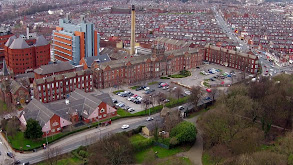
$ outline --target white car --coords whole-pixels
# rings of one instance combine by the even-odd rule
[[[132,108],[129,108],[128,111],[131,112],[136,111]]]
[[[154,119],[153,117],[149,117],[145,120],[148,121],[150,121]]]
[[[182,106],[179,106],[178,109],[179,110],[183,110],[186,109]]]
[[[121,125],[123,126],[120,128],[125,129],[129,128],[129,125]]]
[[[145,87],[144,90],[146,91],[150,89],[149,87]]]

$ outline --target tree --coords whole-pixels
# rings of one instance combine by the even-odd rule
[[[178,87],[174,89],[174,93],[177,98],[178,100],[183,92],[183,89],[180,87]]]
[[[166,98],[166,95],[164,93],[160,92],[159,92],[157,96],[156,96],[158,104],[161,105],[162,103],[162,101],[163,103]]]
[[[151,103],[150,97],[148,95],[144,95],[143,98],[142,102],[142,106],[143,106],[145,110],[145,115],[147,113],[147,109],[148,109]]]
[[[16,116],[14,116],[10,119],[8,119],[6,125],[5,125],[5,129],[8,135],[14,137],[16,134],[19,128],[20,122]],[[5,123],[4,121],[3,124],[5,124]]]
[[[39,122],[33,119],[30,119],[27,121],[26,130],[24,133],[25,138],[30,139],[36,139],[41,138],[43,134],[42,129],[42,128],[39,123]]]
[[[171,130],[170,135],[172,137],[176,137],[178,141],[179,144],[188,143],[190,143],[195,142],[196,138],[197,131],[195,125],[191,123],[186,121],[183,121],[177,125]]]
[[[62,150],[60,149],[62,148],[56,147],[52,148],[48,147],[46,151],[45,150],[44,155],[46,158],[47,163],[51,165],[57,165],[59,158],[60,155]]]
[[[198,86],[196,86],[198,87],[192,86],[190,91],[191,93],[189,99],[189,101],[193,104],[194,108],[192,109],[196,110],[198,109],[198,105],[200,100],[202,96],[202,89]]]
[[[213,103],[215,99],[215,98],[219,93],[218,89],[216,88],[212,88],[210,94],[210,96],[212,100]]]
[[[89,151],[90,154],[89,159],[89,164],[92,165],[109,165],[107,164],[115,165],[126,164],[130,164],[134,162],[133,152],[133,148],[130,142],[128,137],[122,134],[112,134],[114,135],[109,135],[105,137],[96,143],[90,146]]]

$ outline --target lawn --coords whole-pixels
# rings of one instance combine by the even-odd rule
[[[1,100],[0,101],[0,110],[3,111],[7,111],[7,107],[6,103]]]
[[[120,108],[117,109],[117,114],[120,116],[131,116],[132,114]]]
[[[12,138],[10,135],[8,138],[13,148],[21,150],[20,149],[21,146],[23,150],[29,150],[40,147],[42,144],[46,143],[46,138],[43,138],[39,140],[32,140],[24,138],[24,134],[23,132],[19,132]],[[48,137],[48,141],[49,143],[57,138],[58,138],[64,134],[60,133],[53,136]],[[27,145],[30,145],[30,147],[25,146]]]
[[[203,85],[207,87],[210,87],[209,83],[205,81],[204,83],[203,81]]]
[[[137,134],[130,137],[131,144],[132,143],[136,142],[141,141],[148,139],[139,134]]]
[[[217,163],[213,161],[208,153],[204,152],[202,156],[202,164],[205,165],[212,165],[217,164]]]
[[[129,87],[134,90],[136,90],[134,89],[141,87],[139,86],[131,86],[133,87]]]
[[[119,90],[112,92],[115,94],[119,92],[124,92],[124,90]]]
[[[149,110],[150,110],[150,114],[153,114],[159,112],[163,109],[163,105],[158,105],[158,106],[151,108],[149,108],[149,109],[145,111],[145,110],[138,112],[137,112],[132,115],[137,116],[148,115],[149,114]]]
[[[156,152],[157,150],[157,154],[158,158],[164,158],[175,155],[176,154],[180,152],[183,152],[187,150],[187,148],[185,147],[178,147],[170,149],[165,149],[158,146],[152,146],[152,147],[145,150],[140,151],[135,154],[136,163],[142,163],[147,156],[148,152],[153,151],[151,152]]]
[[[186,165],[192,165],[191,161],[188,159],[190,158],[184,157],[170,156],[172,157],[168,157],[163,159],[157,159],[159,160],[155,161],[155,164],[160,165],[171,165],[175,164]]]
[[[59,160],[58,159],[57,165],[78,165],[83,164],[83,161],[76,157],[72,155],[73,156],[65,156],[67,157]],[[49,165],[48,163],[44,162],[40,163],[37,164],[39,165]]]
[[[180,74],[178,74],[171,75],[168,77],[175,78],[184,78],[190,76],[191,76],[191,72],[186,70],[184,70],[180,71]]]
[[[148,83],[148,85],[154,85],[159,83],[155,81],[153,82]]]

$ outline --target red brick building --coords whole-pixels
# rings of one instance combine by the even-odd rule
[[[29,69],[33,69],[39,67],[43,65],[47,65],[50,60],[50,45],[45,38],[42,35],[35,38],[30,38],[26,39],[22,36],[18,38],[15,37],[17,36],[11,36],[6,43],[4,47],[5,55],[5,60],[7,65],[9,69],[13,71],[14,74],[19,74],[24,73]]]
[[[188,70],[202,64],[204,49],[197,49],[187,48],[170,51],[165,51],[165,47],[161,45],[157,45],[152,47],[152,54],[139,56],[135,56],[118,60],[114,60],[106,62],[100,63],[93,63],[91,69],[93,70],[94,78],[94,86],[97,88],[105,88],[115,86],[121,84],[130,84],[154,78],[158,78],[162,76],[167,76],[172,74],[177,73],[185,69]]]
[[[82,71],[78,71],[61,74],[53,75],[48,77],[44,77],[39,79],[35,79],[33,83],[34,94],[34,98],[41,101],[42,102],[46,103],[66,98],[70,92],[73,92],[76,88],[81,89],[86,92],[90,92],[93,91],[93,75],[91,70],[80,70]]]
[[[30,100],[30,92],[29,94],[30,89],[29,84],[30,86],[29,79],[27,78],[22,78],[17,80],[17,81],[13,79],[13,76],[11,76],[5,65],[5,60],[3,64],[3,69],[1,73],[0,86],[0,99],[4,101],[8,106],[14,106],[24,104],[29,102]]]
[[[43,78],[44,77],[48,77],[54,75],[62,74],[76,71],[76,68],[69,62],[60,62],[60,63],[45,65],[41,66],[38,68],[34,70],[35,79]]]
[[[3,65],[2,62],[5,58],[4,47],[5,44],[9,38],[9,37],[13,36],[13,35],[9,29],[5,29],[2,27],[0,27],[0,67],[1,69]]]
[[[31,118],[35,120],[39,121],[42,128],[43,136],[49,136],[60,132],[70,126],[73,126],[77,123],[83,122],[86,123],[94,122],[103,120],[108,119],[117,115],[117,110],[110,105],[114,103],[113,102],[108,94],[101,96],[103,98],[102,100],[95,96],[88,93],[86,93],[79,89],[77,89],[69,95],[69,97],[65,100],[61,100],[57,102],[45,104],[36,99],[34,99],[29,103],[21,114],[19,118],[22,124],[22,125],[26,126],[26,121]],[[109,100],[105,100],[104,98],[109,98]]]
[[[210,45],[206,45],[205,48],[204,60],[209,61],[209,62],[219,64],[228,67],[244,71],[245,70],[250,73],[255,74],[257,73],[259,67],[258,58],[253,54],[249,54],[236,51],[219,47]]]

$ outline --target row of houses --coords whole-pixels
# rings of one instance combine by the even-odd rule
[[[40,124],[42,128],[43,136],[49,136],[60,132],[68,127],[73,126],[77,123],[82,122],[86,123],[95,122],[107,119],[113,117],[117,115],[117,111],[113,106],[113,102],[108,94],[96,95],[86,93],[79,89],[77,89],[70,93],[68,99],[45,104],[40,101],[36,99],[32,99],[26,107],[21,113],[19,118],[21,122],[22,126],[26,126],[28,119],[32,119],[37,120]]]

